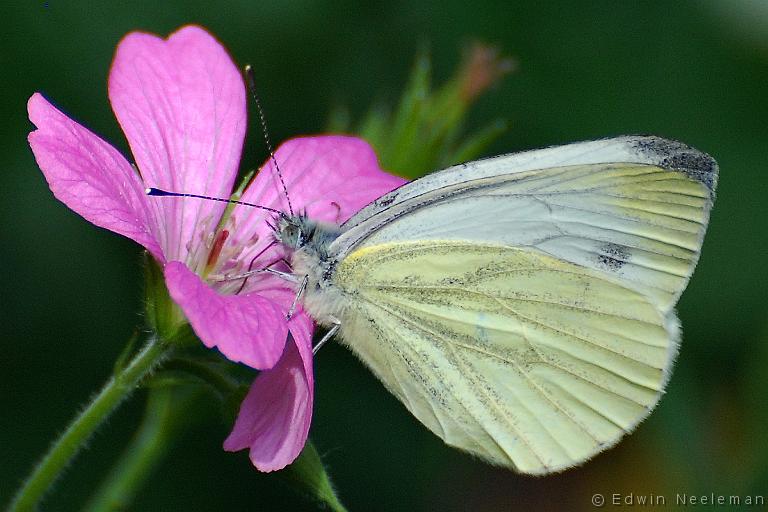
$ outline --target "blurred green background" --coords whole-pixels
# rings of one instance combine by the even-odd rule
[[[685,339],[668,392],[650,418],[618,446],[577,469],[545,478],[527,478],[487,466],[447,447],[414,420],[350,354],[332,343],[316,358],[317,400],[311,434],[345,503],[351,510],[422,511],[591,510],[592,494],[664,495],[673,503],[675,494],[768,495],[768,317],[767,313],[768,195],[768,2],[728,1],[621,2],[441,1],[229,2],[220,6],[201,1],[108,3],[50,1],[5,8],[0,53],[0,132],[1,313],[0,408],[0,503],[5,504],[35,461],[108,375],[125,341],[141,318],[141,251],[133,242],[92,226],[52,198],[27,146],[26,99],[38,90],[126,153],[128,149],[106,99],[106,78],[115,45],[128,31],[140,29],[165,35],[190,21],[207,26],[229,49],[237,63],[254,65],[273,140],[322,131],[332,106],[345,105],[359,118],[374,101],[395,102],[408,76],[417,48],[426,42],[431,49],[437,82],[451,76],[464,45],[476,38],[496,44],[519,61],[518,70],[481,98],[470,117],[470,128],[503,116],[511,126],[487,153],[494,154],[626,133],[651,133],[681,140],[713,155],[722,167],[718,196],[699,266],[678,307]],[[220,419],[215,404],[202,403],[169,454],[131,510],[312,510],[312,504],[293,493],[278,477],[258,475],[244,453],[228,454],[219,448],[230,426]],[[144,398],[140,392],[95,437],[52,494],[43,510],[78,510],[89,490],[101,479],[140,421]],[[253,118],[242,166],[255,168],[266,155]]]

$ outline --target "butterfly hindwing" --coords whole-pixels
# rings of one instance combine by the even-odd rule
[[[509,466],[527,473],[546,473],[577,464],[615,442],[647,414],[657,400],[676,349],[676,326],[642,295],[605,279],[598,273],[534,252],[502,246],[440,241],[381,245],[352,255],[341,264],[338,285],[357,294],[345,315],[344,338],[414,415],[448,443],[471,452],[495,464]]]

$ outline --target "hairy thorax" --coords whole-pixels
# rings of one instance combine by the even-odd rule
[[[314,252],[303,247],[295,252],[292,259],[293,273],[300,278],[307,276],[307,285],[302,298],[302,303],[307,312],[315,319],[317,323],[325,327],[330,327],[343,317],[344,292],[333,282],[334,262],[327,259],[318,259]]]
[[[332,282],[336,261],[329,253],[329,245],[342,233],[338,225],[313,222],[304,216],[288,216],[278,220],[276,235],[278,241],[293,251],[291,259],[292,272],[300,280],[307,276],[307,283],[301,302],[304,308],[318,324],[329,327],[338,322],[343,314],[343,292]]]

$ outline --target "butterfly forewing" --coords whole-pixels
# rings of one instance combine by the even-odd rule
[[[383,243],[428,240],[471,240],[480,243],[490,242],[525,248],[608,273],[611,277],[648,295],[664,310],[670,309],[678,299],[697,261],[714,196],[717,168],[713,159],[686,146],[656,138],[623,138],[575,144],[560,148],[567,158],[555,161],[553,148],[469,163],[439,172],[411,183],[383,197],[362,211],[345,225],[346,231],[331,247],[343,258],[351,251]],[[531,162],[544,163],[551,160],[560,166],[528,170]],[[603,162],[606,155],[623,157],[626,162]],[[668,168],[663,165],[697,165],[693,168]],[[669,149],[673,153],[664,155],[649,149]]]

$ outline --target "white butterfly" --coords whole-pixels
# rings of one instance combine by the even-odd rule
[[[303,282],[301,300],[306,310],[357,354],[421,422],[448,443],[495,464],[532,474],[545,474],[579,464],[614,444],[651,412],[666,385],[679,344],[679,324],[673,309],[697,262],[715,191],[718,167],[712,158],[683,144],[651,136],[626,136],[496,157],[451,167],[407,184],[373,202],[341,226],[319,224],[302,216],[283,216],[278,223],[278,240],[293,249],[292,269]]]

